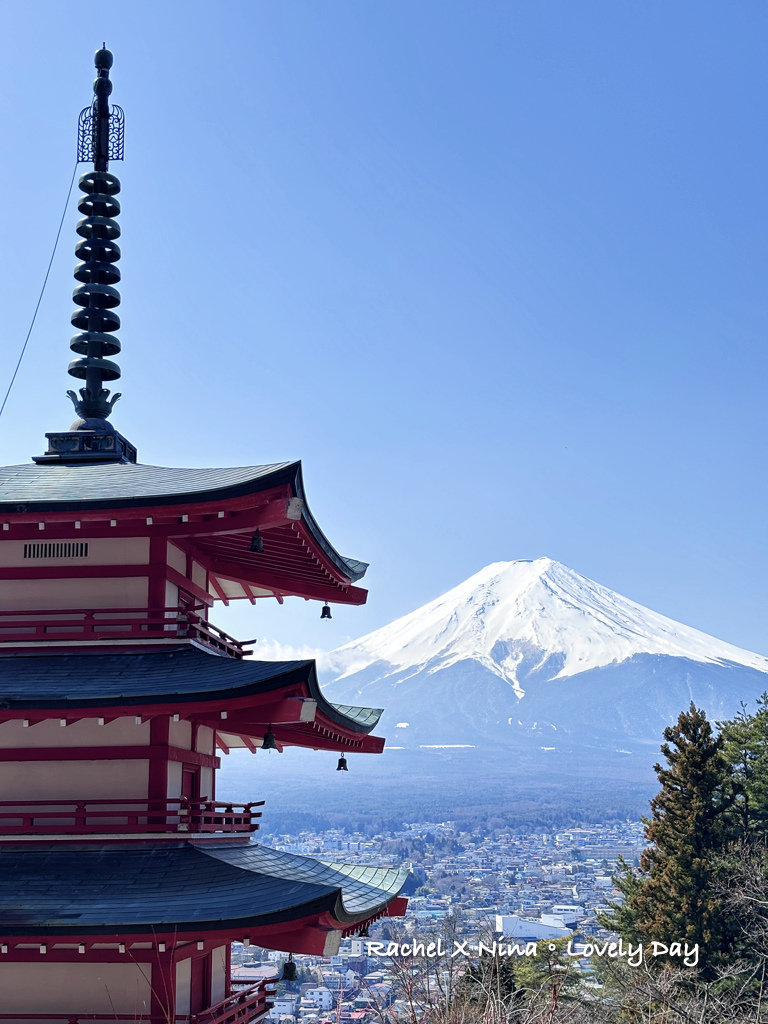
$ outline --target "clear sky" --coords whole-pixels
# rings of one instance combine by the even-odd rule
[[[33,311],[72,173],[78,111],[90,103],[94,51],[104,39],[115,54],[113,99],[126,110],[126,160],[113,168],[122,178],[122,398],[112,418],[146,462],[162,465],[249,465],[301,457],[312,511],[341,552],[370,561],[368,606],[335,611],[332,623],[320,623],[318,605],[289,601],[215,617],[241,634],[329,648],[379,626],[447,590],[491,561],[548,555],[645,605],[743,647],[768,654],[766,504],[766,156],[768,7],[760,1],[606,0],[323,0],[107,2],[86,7],[37,0],[5,7],[0,45],[0,301],[3,311],[0,390],[5,390]],[[21,463],[43,450],[45,430],[66,428],[74,417],[66,392],[76,213],[74,196],[35,331],[0,427],[0,460]]]

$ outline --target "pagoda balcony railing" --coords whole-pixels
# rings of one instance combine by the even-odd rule
[[[143,1014],[139,1012],[127,1014],[113,1013],[85,1013],[81,1014],[37,1013],[30,1014],[0,1012],[0,1021],[30,1022],[30,1024],[84,1024],[88,1022],[129,1021],[135,1024],[200,1024],[255,1024],[265,1017],[272,1005],[272,989],[277,979],[270,979],[262,982],[227,998],[214,1006],[193,1014],[176,1013],[164,1014]]]
[[[241,804],[180,797],[166,800],[158,799],[0,801],[0,837],[9,835],[60,834],[73,835],[119,833],[251,833],[258,829],[261,812],[253,809],[264,805],[264,801]]]
[[[196,613],[177,608],[135,609],[60,610],[0,611],[0,644],[8,646],[24,643],[88,642],[131,641],[145,642],[160,639],[194,639],[209,647],[241,659],[245,652],[242,644],[229,634],[208,622]]]
[[[262,1019],[272,1006],[273,988],[277,978],[257,984],[230,996],[215,1006],[186,1018],[177,1016],[177,1021],[189,1022],[189,1024],[251,1024]]]

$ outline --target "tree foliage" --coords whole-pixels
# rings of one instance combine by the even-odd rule
[[[751,716],[743,702],[739,714],[733,719],[718,723],[723,744],[723,754],[731,770],[733,797],[733,825],[740,839],[750,842],[768,837],[768,694],[764,693],[757,701],[757,710]]]
[[[706,957],[706,971],[711,971],[733,952],[735,930],[715,889],[715,860],[735,837],[733,811],[735,800],[731,768],[724,753],[724,737],[715,736],[705,714],[692,703],[688,711],[681,713],[676,724],[665,730],[662,751],[668,766],[654,765],[662,789],[651,801],[651,817],[644,819],[646,837],[650,844],[641,857],[639,876],[626,867],[616,880],[625,900],[608,919],[608,924],[632,941],[699,944]]]

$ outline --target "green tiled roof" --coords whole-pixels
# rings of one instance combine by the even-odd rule
[[[7,935],[67,934],[126,933],[170,929],[214,929],[236,925],[249,926],[268,925],[328,911],[342,924],[352,924],[380,912],[396,897],[407,876],[407,869],[376,868],[326,863],[273,850],[252,843],[241,845],[173,843],[143,848],[117,848],[113,846],[43,847],[19,849],[17,845],[0,847],[0,932]]]

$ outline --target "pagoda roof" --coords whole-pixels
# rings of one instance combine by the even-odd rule
[[[7,935],[125,933],[205,931],[231,927],[259,927],[324,915],[342,929],[380,914],[397,896],[407,877],[408,869],[380,868],[320,861],[275,850],[254,843],[233,845],[177,843],[170,845],[143,847],[68,845],[66,849],[49,846],[22,849],[9,846],[0,848],[0,932]]]
[[[352,586],[365,575],[369,563],[339,554],[312,515],[306,501],[300,461],[219,469],[170,468],[122,462],[49,463],[0,467],[0,514],[7,519],[15,538],[37,537],[40,520],[69,538],[77,520],[87,528],[76,537],[93,536],[161,536],[191,542],[209,560],[210,575],[220,599],[293,595],[350,604],[365,603],[366,591]],[[263,552],[255,559],[250,546],[255,529],[264,533]],[[107,527],[110,535],[97,534]]]
[[[300,467],[300,462],[285,462],[267,465],[229,468],[173,468],[134,463],[84,463],[27,464],[0,467],[0,510],[15,511],[11,506],[21,503],[40,511],[67,508],[71,509],[173,503],[238,496],[293,481]]]
[[[136,706],[152,708],[159,705],[178,707],[191,704],[234,702],[231,721],[218,724],[228,732],[237,730],[238,712],[258,711],[260,697],[281,697],[290,690],[316,701],[318,714],[352,733],[369,734],[378,722],[383,709],[334,704],[325,699],[318,683],[314,660],[277,662],[227,658],[191,645],[157,652],[124,654],[100,653],[12,655],[0,656],[0,709],[14,711],[57,708],[63,711]]]

